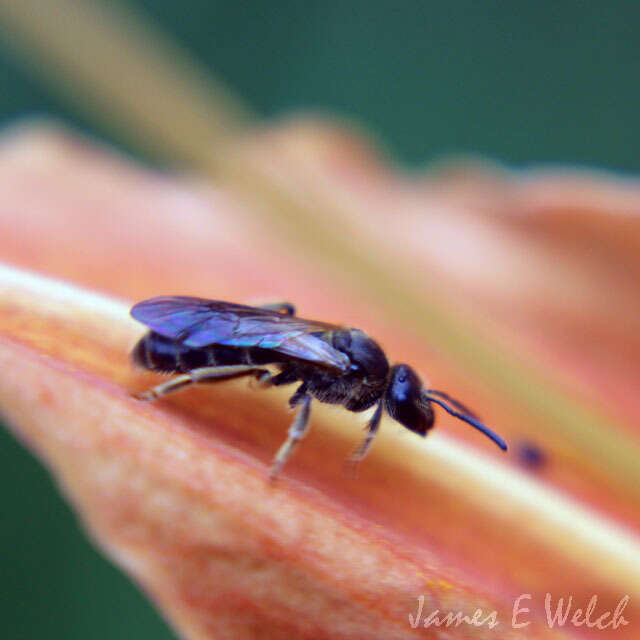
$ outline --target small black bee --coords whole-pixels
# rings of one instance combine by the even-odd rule
[[[443,392],[424,388],[418,375],[406,364],[390,366],[380,346],[362,331],[295,317],[295,309],[290,303],[284,303],[256,308],[238,304],[191,297],[157,297],[136,304],[131,310],[132,317],[151,328],[133,348],[132,357],[135,363],[151,371],[183,374],[134,397],[143,400],[153,400],[195,383],[212,382],[253,375],[264,387],[301,383],[289,400],[289,405],[300,409],[288,432],[288,437],[273,460],[269,478],[274,479],[308,430],[312,396],[322,402],[342,405],[353,413],[377,406],[368,424],[366,437],[350,458],[354,464],[365,457],[377,432],[384,411],[408,429],[425,437],[434,424],[432,402],[479,430],[505,451],[507,446],[503,439],[483,425],[469,409]],[[264,365],[274,365],[277,372],[272,374]]]

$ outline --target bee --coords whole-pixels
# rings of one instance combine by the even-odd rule
[[[136,343],[131,355],[135,364],[151,371],[181,375],[134,396],[138,399],[152,401],[196,383],[208,383],[253,376],[263,388],[299,383],[289,402],[289,407],[299,409],[284,443],[276,454],[271,465],[270,478],[275,479],[309,429],[311,400],[343,406],[354,413],[376,407],[367,425],[365,438],[348,460],[355,465],[366,456],[378,430],[384,411],[404,427],[424,437],[433,426],[435,419],[433,403],[482,432],[502,449],[508,449],[505,441],[484,425],[476,415],[461,403],[442,391],[424,388],[419,377],[408,364],[390,365],[381,347],[361,330],[296,317],[294,306],[286,302],[258,307],[193,297],[165,296],[142,301],[131,308],[131,316],[151,329]]]

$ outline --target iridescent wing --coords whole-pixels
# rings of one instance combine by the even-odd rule
[[[348,369],[350,362],[347,356],[313,334],[337,328],[333,325],[285,315],[275,311],[237,304],[194,297],[162,296],[140,302],[131,309],[131,316],[161,335],[178,340],[187,346],[197,348],[214,344],[236,347],[256,347],[273,350],[286,355],[344,371]]]

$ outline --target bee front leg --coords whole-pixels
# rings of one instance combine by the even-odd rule
[[[310,423],[310,411],[311,397],[298,390],[290,400],[290,406],[294,407],[298,405],[302,405],[294,421],[289,429],[287,439],[278,451],[273,460],[269,477],[270,481],[274,481],[282,468],[297,447],[308,431]]]
[[[199,382],[208,382],[221,381],[249,375],[255,375],[260,381],[265,380],[265,376],[269,376],[269,372],[265,369],[258,368],[250,365],[230,365],[232,366],[209,367],[204,367],[190,371],[189,373],[181,375],[146,391],[132,394],[134,398],[144,401],[152,401],[180,390],[186,387]]]
[[[383,411],[383,404],[382,399],[378,404],[375,411],[367,425],[367,432],[365,438],[356,450],[352,453],[347,462],[354,471],[358,463],[366,456],[377,433],[380,424]]]

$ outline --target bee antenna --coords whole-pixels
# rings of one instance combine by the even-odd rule
[[[474,416],[461,413],[451,408],[442,400],[431,394],[435,394],[447,398],[453,405],[464,408],[461,404],[455,401],[442,392],[427,390],[423,395],[427,400],[435,403],[445,409],[448,413],[461,420],[469,424],[481,432],[495,443],[499,447],[505,452],[508,448],[506,442],[497,434],[487,427]]]
[[[430,396],[437,396],[443,399],[449,403],[449,404],[458,409],[462,412],[467,416],[475,419],[481,421],[478,415],[477,415],[471,410],[466,406],[459,401],[453,398],[448,394],[442,391],[435,390],[430,388],[427,392]]]

